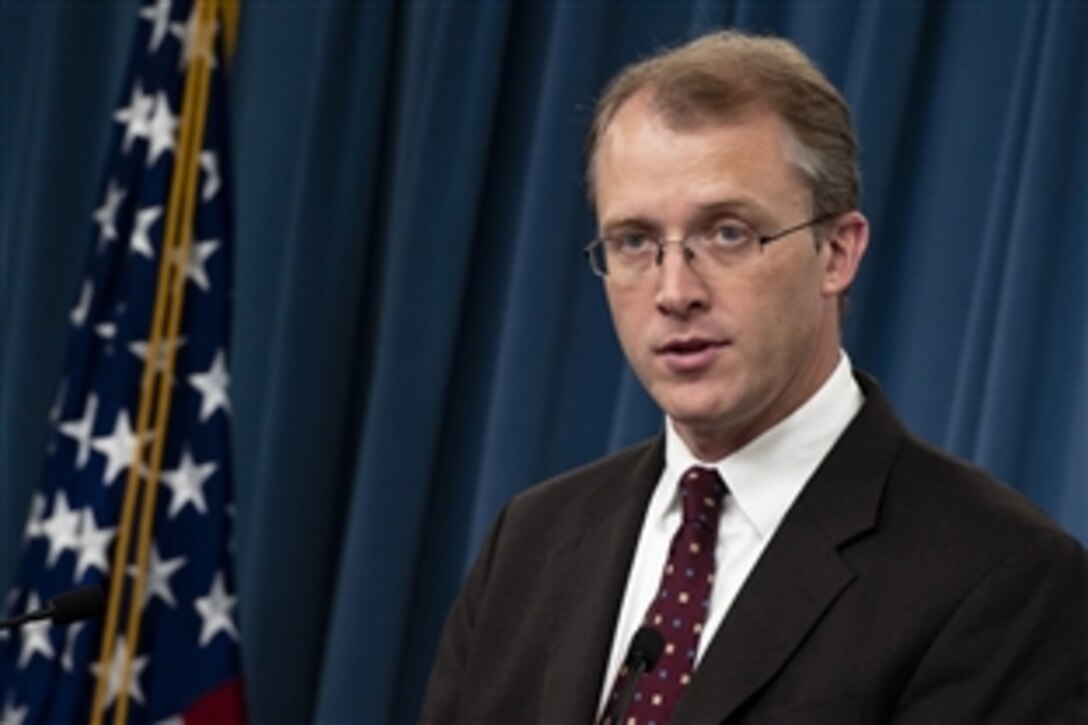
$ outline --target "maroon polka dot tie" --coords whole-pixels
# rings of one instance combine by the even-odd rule
[[[715,470],[693,466],[683,474],[680,484],[683,508],[683,521],[673,538],[657,595],[649,607],[643,624],[659,631],[664,640],[664,650],[653,669],[641,677],[635,688],[623,725],[662,725],[668,721],[693,672],[698,644],[709,606],[709,600],[715,569],[715,554],[721,505],[725,492],[725,485]],[[620,713],[614,712],[626,683],[628,673],[625,665],[618,674],[602,718],[602,723],[613,724]]]

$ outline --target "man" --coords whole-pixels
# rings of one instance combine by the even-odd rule
[[[839,339],[842,304],[868,243],[868,222],[858,210],[857,146],[847,107],[839,94],[801,52],[785,41],[721,32],[627,68],[600,99],[589,143],[589,182],[601,235],[586,251],[603,284],[621,346],[639,379],[666,414],[665,434],[518,495],[502,512],[448,619],[424,704],[423,721],[480,723],[699,722],[1075,722],[1084,717],[1088,600],[1085,550],[1026,501],[979,470],[932,449],[905,432],[872,379],[851,369]]]

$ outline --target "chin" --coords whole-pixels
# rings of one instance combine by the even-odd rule
[[[671,401],[660,406],[672,420],[686,427],[698,430],[722,427],[732,416],[730,410],[724,408],[719,404],[713,404],[709,402]]]
[[[654,397],[660,407],[674,422],[695,431],[727,430],[742,427],[753,417],[752,405],[735,391],[724,390],[720,381],[713,391],[703,390],[668,391],[663,395]]]

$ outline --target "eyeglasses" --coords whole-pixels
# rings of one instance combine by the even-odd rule
[[[593,240],[584,250],[593,273],[602,277],[608,276],[621,281],[630,281],[643,277],[652,267],[662,265],[666,245],[677,244],[683,249],[685,261],[691,262],[701,257],[708,258],[721,267],[733,267],[760,253],[767,244],[797,232],[835,218],[838,214],[829,212],[802,223],[768,235],[758,235],[747,223],[734,219],[716,224],[677,240],[664,239],[639,230],[626,231]]]

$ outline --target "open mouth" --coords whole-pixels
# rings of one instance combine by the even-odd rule
[[[710,340],[695,338],[697,339],[671,341],[662,347],[660,351],[666,354],[685,354],[696,353],[716,345]]]
[[[728,341],[720,341],[702,338],[692,338],[671,340],[657,349],[657,353],[668,368],[675,372],[689,373],[699,371],[709,366],[714,360],[722,349],[728,345]]]

